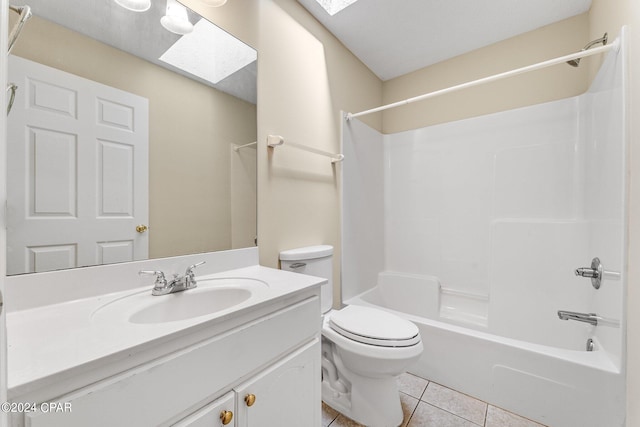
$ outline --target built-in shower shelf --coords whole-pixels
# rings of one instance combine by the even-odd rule
[[[443,287],[441,288],[440,303],[440,310],[439,312],[440,318],[453,322],[470,326],[485,328],[488,326],[488,317],[489,299],[488,295],[471,293]]]

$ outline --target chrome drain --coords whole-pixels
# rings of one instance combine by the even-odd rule
[[[594,350],[594,343],[593,339],[589,338],[586,343],[586,351],[590,351],[589,352]]]

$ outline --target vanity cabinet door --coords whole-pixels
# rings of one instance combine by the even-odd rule
[[[207,405],[201,409],[173,425],[173,427],[217,427],[221,426],[232,427],[236,427],[236,417],[234,412],[235,398],[235,393],[229,392],[222,397]]]
[[[320,377],[321,373],[320,354],[320,339],[316,339],[294,352],[239,386],[234,388],[236,392],[236,399],[237,427],[286,427],[317,426],[321,425],[321,400]]]

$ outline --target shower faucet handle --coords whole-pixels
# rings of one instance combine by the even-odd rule
[[[603,274],[603,267],[598,257],[596,257],[592,260],[590,268],[585,267],[581,268],[577,268],[574,275],[583,277],[590,278],[592,285],[595,289],[599,289],[600,287]]]
[[[579,268],[575,270],[575,275],[590,278],[599,278],[599,274],[598,270],[591,268]]]

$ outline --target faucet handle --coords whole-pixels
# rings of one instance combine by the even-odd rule
[[[578,276],[589,278],[599,278],[599,274],[598,270],[591,268],[577,268],[575,271],[575,275]]]
[[[194,274],[193,270],[197,267],[206,263],[206,261],[202,261],[197,263],[196,263],[188,267],[185,273],[185,275],[193,276]]]
[[[195,279],[195,276],[194,269],[199,266],[206,263],[206,261],[202,261],[200,262],[192,265],[188,267],[185,273],[185,285],[187,289],[193,288],[196,287],[197,283]]]
[[[152,275],[156,277],[156,279],[155,283],[156,287],[165,287],[167,283],[164,272],[160,271],[146,270],[140,270],[138,274],[141,275]]]
[[[596,257],[592,259],[590,268],[584,267],[575,269],[574,272],[576,276],[586,277],[591,279],[592,286],[596,289],[599,289],[601,284],[604,270],[599,258]]]

